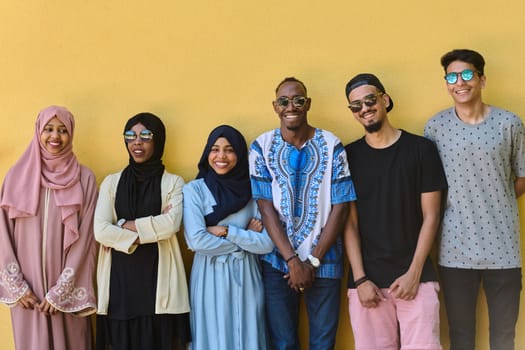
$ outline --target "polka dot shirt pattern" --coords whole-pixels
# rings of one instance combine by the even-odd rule
[[[425,136],[435,142],[443,162],[449,186],[440,240],[439,264],[446,267],[484,269],[516,268],[521,266],[520,247],[520,232],[517,203],[514,188],[515,177],[525,177],[525,134],[523,124],[519,117],[505,110],[491,106],[490,113],[484,121],[476,125],[466,124],[457,117],[453,107],[440,112],[430,119],[425,127]]]

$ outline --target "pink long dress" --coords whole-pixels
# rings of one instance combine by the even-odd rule
[[[64,228],[61,218],[61,209],[55,205],[54,190],[41,188],[39,206],[36,216],[9,220],[6,210],[0,209],[0,301],[10,306],[16,348],[22,350],[42,350],[91,349],[93,345],[90,318],[85,316],[96,312],[96,304],[93,279],[95,270],[96,246],[93,233],[93,215],[97,197],[97,187],[94,174],[87,168],[81,167],[80,181],[84,198],[83,205],[78,215],[79,227],[79,234],[73,242],[64,243]],[[45,298],[56,308],[61,311],[52,316],[46,316],[36,309],[25,309],[16,303],[29,287],[40,301]]]

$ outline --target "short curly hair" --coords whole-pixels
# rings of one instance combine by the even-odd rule
[[[275,90],[276,94],[277,94],[280,87],[284,84],[288,82],[294,82],[299,84],[304,88],[306,96],[307,94],[307,89],[304,83],[294,77],[287,77],[281,81],[277,86]]]

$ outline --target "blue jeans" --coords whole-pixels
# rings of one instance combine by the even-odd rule
[[[296,292],[288,286],[287,280],[283,278],[283,272],[273,268],[270,264],[262,261],[262,266],[265,295],[265,302],[267,322],[271,347],[272,350],[299,350],[298,328],[299,314],[299,306],[301,294]],[[334,348],[339,315],[341,279],[316,278],[312,286],[304,292],[304,298],[309,320],[309,350],[328,350]]]
[[[449,332],[451,344],[450,350],[475,350],[476,310],[479,289],[482,282],[486,297],[489,315],[490,349],[495,350],[514,350],[515,329],[519,311],[521,284],[521,268],[488,270],[450,268],[439,266],[442,287],[444,295],[449,325]]]

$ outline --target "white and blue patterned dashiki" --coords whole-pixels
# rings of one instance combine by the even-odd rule
[[[331,212],[332,205],[356,200],[356,195],[348,167],[345,150],[339,139],[328,131],[316,129],[314,136],[299,149],[283,140],[279,128],[261,135],[252,143],[250,151],[250,174],[254,199],[262,199],[272,201],[292,245],[301,260],[305,260],[317,243]],[[336,243],[324,256],[320,268],[317,269],[316,276],[323,278],[340,278],[342,274],[343,243],[340,236]],[[289,268],[276,247],[271,253],[265,255],[261,258],[280,271],[287,273]]]

